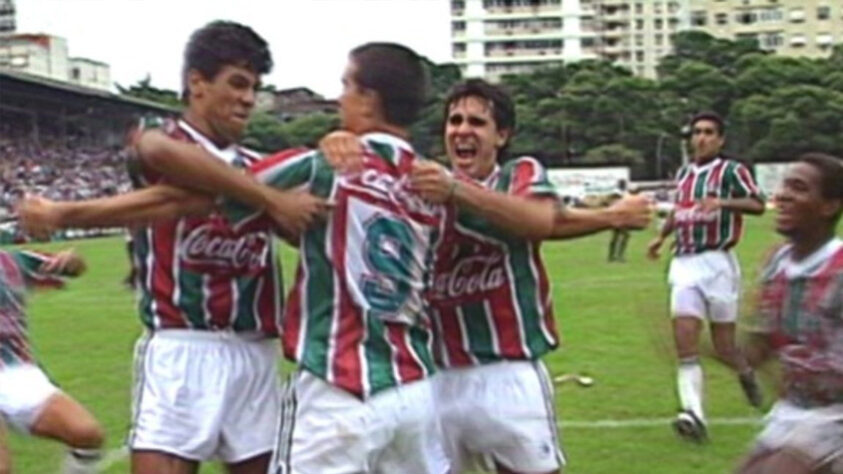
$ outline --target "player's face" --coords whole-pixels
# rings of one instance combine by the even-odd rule
[[[362,88],[356,81],[356,73],[358,68],[354,60],[350,60],[342,76],[343,91],[339,99],[341,123],[344,129],[357,134],[364,133],[369,129],[374,110],[374,101],[372,93]]]
[[[483,179],[491,173],[497,161],[499,149],[505,145],[510,131],[498,129],[493,116],[492,104],[480,97],[469,96],[460,99],[450,104],[445,127],[445,143],[447,155],[455,169],[459,169],[475,179]]]
[[[821,194],[821,180],[820,171],[810,164],[799,162],[789,167],[784,177],[780,188],[775,195],[775,200],[778,212],[776,220],[776,231],[788,237],[795,237],[807,230],[823,225],[823,221],[833,214],[835,207],[830,207],[828,201],[824,200]]]
[[[717,156],[722,148],[725,140],[718,132],[717,123],[710,120],[699,120],[692,126],[692,133],[691,142],[694,152],[694,156],[695,160],[705,160],[713,158]]]
[[[231,65],[225,65],[212,80],[198,79],[198,87],[190,99],[197,102],[205,119],[217,138],[230,142],[237,142],[241,138],[255,103],[255,91],[259,84],[259,76],[253,71],[247,68]]]

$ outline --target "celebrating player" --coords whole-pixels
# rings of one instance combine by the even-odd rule
[[[741,469],[742,474],[814,474],[843,472],[843,242],[835,236],[835,229],[843,212],[843,159],[811,152],[802,156],[787,171],[775,199],[778,211],[776,231],[787,238],[787,243],[773,254],[762,274],[757,326],[747,352],[753,365],[759,365],[771,357],[777,357],[781,365],[782,395],[766,418],[766,427],[758,437],[756,446]]]
[[[720,152],[725,141],[723,120],[715,113],[700,113],[691,121],[694,162],[677,172],[676,207],[655,239],[649,244],[648,253],[652,259],[658,258],[660,249],[668,235],[675,233],[677,242],[676,253],[671,262],[668,278],[671,290],[670,309],[673,316],[674,338],[679,362],[677,381],[681,410],[673,424],[677,433],[685,439],[701,441],[708,437],[703,407],[703,374],[699,359],[699,340],[704,320],[708,319],[714,348],[720,358],[739,374],[739,381],[750,403],[758,408],[761,403],[761,393],[753,372],[736,345],[735,339],[741,283],[740,267],[732,249],[740,240],[743,229],[743,213],[759,215],[764,211],[763,198],[749,171],[738,162],[720,157]]]

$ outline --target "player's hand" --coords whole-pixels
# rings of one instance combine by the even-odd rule
[[[410,187],[424,199],[435,204],[442,204],[450,200],[453,196],[457,183],[456,178],[446,169],[441,165],[433,161],[427,160],[418,160],[414,162],[410,175]]]
[[[48,240],[54,231],[60,227],[60,218],[57,204],[53,201],[43,197],[35,195],[27,195],[18,203],[17,212],[21,229],[28,235],[34,238],[44,240]]]
[[[660,258],[660,249],[663,244],[664,240],[662,237],[656,237],[648,243],[648,248],[647,255],[650,259],[657,260]]]
[[[267,203],[265,210],[268,216],[282,228],[285,236],[291,237],[300,235],[316,220],[325,216],[330,210],[332,206],[325,200],[303,191],[282,191],[267,187]]]
[[[646,197],[639,195],[628,195],[612,204],[609,209],[614,211],[617,217],[617,221],[616,228],[640,230],[649,226],[652,219],[652,202]]]
[[[722,208],[722,203],[719,198],[713,197],[706,197],[701,201],[697,204],[697,208],[703,212],[714,212]]]
[[[339,130],[329,133],[320,140],[319,145],[319,149],[325,157],[329,164],[336,170],[341,173],[348,173],[357,172],[361,170],[363,166],[364,156],[363,146],[358,136],[348,131]]]
[[[41,266],[40,271],[52,274],[60,274],[72,276],[77,276],[82,274],[86,269],[86,265],[83,259],[71,249],[59,252]]]

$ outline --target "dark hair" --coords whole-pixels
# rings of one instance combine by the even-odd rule
[[[197,70],[206,80],[213,80],[222,68],[227,65],[233,65],[247,68],[259,75],[266,74],[271,71],[273,63],[267,42],[248,26],[229,21],[218,20],[212,22],[197,30],[192,34],[186,46],[184,54],[182,99],[187,101],[188,95],[187,77],[190,70]]]
[[[812,152],[801,155],[797,161],[811,165],[820,172],[820,192],[823,199],[840,201],[841,206],[833,220],[835,225],[839,220],[843,211],[843,161],[841,158],[828,154]]]
[[[716,124],[717,131],[719,136],[723,136],[725,132],[725,123],[723,119],[720,115],[715,112],[711,111],[705,111],[697,113],[693,116],[690,123],[692,130],[697,122],[704,120],[711,121]]]
[[[375,42],[358,46],[351,51],[350,56],[357,68],[354,80],[361,87],[376,92],[380,98],[385,120],[390,124],[406,127],[410,126],[418,117],[427,100],[429,78],[427,69],[421,57],[411,49],[399,44]]]

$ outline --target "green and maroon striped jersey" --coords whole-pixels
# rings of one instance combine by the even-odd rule
[[[759,329],[768,335],[771,346],[777,353],[781,362],[785,397],[799,406],[812,407],[843,403],[843,242],[836,237],[811,255],[800,261],[792,261],[792,246],[786,245],[774,254],[762,274],[758,316]]]
[[[430,296],[435,335],[437,362],[444,367],[468,366],[503,360],[534,360],[556,347],[558,342],[547,274],[540,253],[539,243],[516,237],[497,228],[486,220],[468,211],[460,210],[454,223],[448,226],[436,259],[434,283]],[[477,184],[499,192],[520,196],[540,198],[557,198],[543,166],[533,158],[523,157],[508,162],[493,172],[486,180]]]
[[[30,251],[0,251],[0,371],[4,366],[23,363],[35,363],[28,337],[25,305],[27,288],[31,286],[62,286],[62,281],[58,275],[46,273],[41,270],[42,265],[51,260],[51,255]]]
[[[283,306],[283,288],[279,261],[276,255],[272,234],[266,229],[249,226],[231,226],[225,216],[216,211],[207,216],[190,216],[158,222],[133,232],[134,247],[133,257],[137,275],[140,298],[138,304],[141,320],[149,330],[188,329],[213,331],[258,332],[267,337],[278,337]],[[221,149],[183,120],[166,122],[163,129],[170,137],[200,146],[217,158],[235,167],[244,169],[262,158],[236,145]],[[134,168],[134,182],[142,186],[166,181],[165,177],[152,170],[138,166]]]
[[[677,244],[676,251],[677,255],[695,254],[710,250],[727,250],[735,246],[740,240],[743,229],[743,217],[741,213],[723,209],[705,213],[697,206],[703,199],[709,197],[724,199],[752,197],[763,199],[761,194],[748,169],[736,161],[716,158],[701,166],[692,163],[682,168],[677,174],[674,219]]]
[[[432,337],[423,295],[429,283],[429,269],[445,218],[446,208],[428,204],[409,189],[409,175],[413,162],[418,159],[408,143],[394,136],[377,133],[362,136],[366,151],[362,172],[337,175],[318,151],[290,150],[268,158],[251,169],[261,181],[281,189],[300,188],[332,201],[333,209],[327,218],[311,226],[300,239],[300,258],[295,281],[285,309],[283,343],[286,356],[314,375],[361,398],[365,398],[382,390],[424,378],[435,370],[431,351]],[[233,205],[229,211],[236,222],[247,222],[266,218]]]

